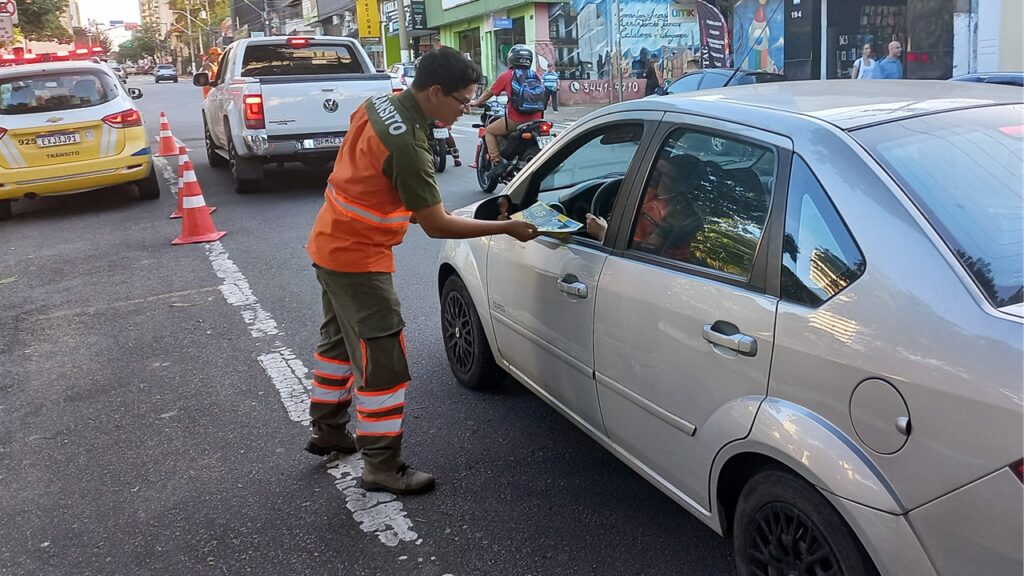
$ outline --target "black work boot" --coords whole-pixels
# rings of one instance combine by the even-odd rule
[[[436,481],[432,475],[412,469],[403,463],[395,469],[386,470],[375,470],[368,465],[364,465],[362,476],[362,486],[364,490],[388,492],[399,495],[407,495],[423,493],[432,490]]]
[[[355,441],[349,433],[345,432],[341,438],[332,442],[324,442],[318,435],[314,434],[306,444],[305,451],[317,456],[327,456],[335,452],[343,454],[351,454],[358,451]]]

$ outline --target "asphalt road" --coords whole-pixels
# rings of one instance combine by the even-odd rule
[[[208,166],[203,152],[199,89],[186,83],[154,85],[149,78],[132,77],[130,84],[145,91],[139,105],[152,135],[157,133],[159,111],[167,112],[175,135],[186,143],[217,227],[229,233],[216,245],[170,246],[180,224],[167,218],[176,203],[167,179],[159,201],[139,201],[132,186],[15,204],[15,219],[0,224],[0,565],[3,575],[213,574],[480,575],[706,575],[731,573],[730,541],[721,539],[513,380],[485,394],[460,389],[450,374],[441,342],[435,264],[440,245],[414,226],[397,252],[396,282],[404,307],[413,380],[407,412],[405,458],[438,478],[437,489],[428,495],[398,498],[363,493],[354,483],[360,467],[358,456],[330,464],[302,452],[308,433],[302,384],[318,334],[321,297],[303,247],[320,204],[326,175],[295,165],[267,169],[265,192],[244,197],[231,192],[229,173]],[[438,178],[447,207],[456,208],[482,198],[470,168],[450,168]],[[467,118],[456,130],[461,148],[471,152],[476,143]]]

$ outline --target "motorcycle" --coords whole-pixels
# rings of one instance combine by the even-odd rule
[[[484,110],[480,117],[480,123],[472,125],[478,129],[479,142],[477,148],[476,172],[479,186],[486,193],[493,193],[499,184],[508,183],[544,148],[551,144],[555,135],[551,131],[552,125],[549,121],[539,120],[525,123],[506,136],[499,138],[499,147],[502,163],[496,168],[490,160],[484,136],[488,124],[497,121],[503,121],[506,111],[501,102],[489,101],[484,104]]]
[[[450,153],[458,160],[458,153],[457,148],[451,149],[448,148],[447,142],[451,135],[450,128],[445,124],[439,121],[432,121],[431,128],[427,133],[428,144],[432,152],[433,156],[435,172],[444,172],[447,162],[447,157]]]

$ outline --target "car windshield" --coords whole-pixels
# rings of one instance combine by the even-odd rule
[[[415,77],[415,67],[413,66],[405,66],[404,69],[404,74],[407,78],[411,78]]]
[[[21,114],[40,113],[89,107],[109,102],[117,96],[119,90],[113,79],[105,74],[86,70],[77,70],[64,72],[5,78],[0,79],[0,114],[12,115]]]
[[[970,109],[914,118],[858,130],[853,134],[891,174],[925,215],[992,304],[999,308],[1024,302],[1024,185],[1024,106],[1014,105]]]
[[[283,44],[254,44],[245,48],[243,59],[241,77],[256,77],[302,75],[318,75],[364,73],[363,66],[346,45],[329,45],[321,44],[298,46]]]

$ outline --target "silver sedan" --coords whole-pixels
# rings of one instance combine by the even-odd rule
[[[541,202],[589,227],[523,244],[506,237],[444,243],[438,274],[444,342],[455,378],[470,389],[488,386],[510,374],[712,529],[732,536],[739,574],[1021,574],[1024,515],[1022,423],[1024,419],[1024,201],[1024,108],[1020,89],[959,83],[830,81],[764,84],[622,103],[593,112],[557,138],[497,196],[457,212],[464,217],[494,218],[509,204],[513,214]]]

